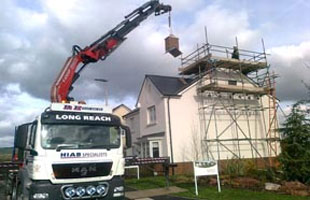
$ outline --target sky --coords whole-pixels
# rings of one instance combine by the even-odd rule
[[[71,54],[72,45],[77,44],[84,47],[91,43],[124,19],[122,18],[147,0],[90,0],[86,1],[80,0],[2,0],[0,10],[0,147],[12,146],[15,126],[32,120],[50,105],[50,88],[65,61]],[[310,0],[262,0],[258,1],[238,0],[164,0],[161,2],[172,5],[172,28],[173,34],[179,37],[181,50],[186,55],[195,49],[197,45],[205,42],[204,26],[208,31],[208,41],[212,44],[230,46],[234,45],[237,36],[239,48],[263,51],[261,41],[263,37],[271,68],[279,77],[277,81],[277,96],[285,112],[289,110],[289,104],[308,97],[304,83],[310,83],[310,11]],[[169,35],[168,18],[166,14],[158,17],[151,16],[137,28],[129,34],[126,41],[104,61],[88,65],[75,85],[71,96],[78,100],[82,99],[91,104],[104,104],[105,90],[108,94],[110,107],[116,106],[122,103],[134,108],[139,91],[144,78],[145,74],[167,75],[176,76],[180,65],[180,60],[164,53],[164,39]],[[94,82],[95,78],[108,79],[107,83]]]

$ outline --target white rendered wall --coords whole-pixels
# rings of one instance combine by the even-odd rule
[[[167,148],[166,131],[166,122],[165,107],[165,103],[164,99],[161,94],[153,84],[148,78],[146,78],[142,87],[142,88],[139,99],[138,98],[138,103],[140,110],[140,122],[139,120],[140,128],[140,137],[145,137],[158,133],[164,133],[164,137],[160,138],[149,138],[146,140],[155,140],[160,141],[160,155],[163,156],[168,156]],[[153,124],[148,124],[147,115],[147,109],[152,106],[155,106],[156,114],[156,122]]]
[[[200,145],[201,141],[199,121],[198,114],[198,105],[196,101],[196,86],[191,87],[187,88],[180,98],[170,98],[169,102],[170,106],[170,116],[171,122],[172,142],[174,158],[174,162],[183,162],[190,161],[201,158],[201,147]],[[168,138],[168,146],[170,151],[170,138]],[[168,101],[167,97],[165,101]]]
[[[174,162],[183,162],[207,158],[206,143],[201,141],[209,139],[216,139],[216,135],[223,134],[218,138],[221,140],[237,139],[238,138],[242,140],[247,138],[258,139],[265,139],[269,129],[269,96],[266,95],[261,97],[253,95],[238,94],[234,94],[232,99],[224,99],[233,94],[223,93],[221,99],[216,94],[211,98],[204,96],[204,106],[205,110],[204,114],[199,117],[198,106],[199,97],[197,95],[197,85],[193,84],[181,92],[179,97],[164,97],[146,77],[138,102],[140,106],[140,129],[141,137],[150,135],[156,133],[165,132],[165,136],[161,144],[162,156],[171,156],[170,147],[169,121],[168,112],[168,100],[170,107],[170,117],[172,141]],[[234,158],[234,154],[242,158],[263,157],[275,156],[274,152],[267,146],[267,141],[261,141],[253,141],[252,145],[247,141],[230,141],[222,142],[226,147],[215,142],[213,144],[209,142],[208,147],[211,152],[214,159],[229,159]],[[147,108],[154,105],[156,108],[156,123],[152,125],[147,125]],[[216,110],[216,116],[212,112],[214,103],[221,107]],[[245,106],[256,107],[261,110],[254,111],[252,110],[246,110]],[[246,81],[243,83],[248,87],[257,87]],[[279,143],[274,143],[273,146],[280,152]],[[227,105],[233,104],[237,107],[236,111],[232,111],[232,107]],[[278,133],[272,131],[273,137],[278,137]],[[223,104],[231,111],[225,110]],[[237,123],[232,119],[237,117]],[[205,122],[201,127],[200,122]],[[223,84],[229,83],[224,81]],[[219,149],[220,154],[217,153]]]
[[[264,139],[268,136],[269,127],[269,123],[276,123],[271,128],[278,128],[277,120],[272,122],[273,114],[269,114],[270,110],[269,107],[273,105],[269,101],[269,96],[265,95],[261,97],[256,95],[234,94],[233,100],[224,98],[225,94],[221,93],[222,97],[218,97],[218,93],[210,98],[204,96],[204,115],[199,119],[198,105],[197,86],[194,85],[181,92],[181,98],[170,98],[170,113],[174,159],[175,162],[180,162],[191,161],[195,159],[206,159],[208,156],[205,146],[207,143],[209,149],[212,153],[208,155],[215,159],[230,159],[237,156],[243,158],[256,158],[274,156],[276,150],[278,155],[280,150],[278,141],[272,144],[272,150]],[[221,133],[220,140],[241,139],[238,141],[220,141],[225,145],[220,145],[216,142],[200,142],[207,139],[216,139]],[[167,144],[170,155],[170,137],[167,136]],[[243,83],[248,87],[255,87],[252,83],[247,82]],[[280,137],[276,131],[271,131],[273,137]],[[230,104],[235,105],[237,110],[233,111],[233,106],[227,106]],[[253,142],[245,139],[259,139]],[[168,109],[167,103],[168,99],[166,97],[166,109]],[[215,110],[212,106],[216,103]],[[237,123],[233,120],[237,117]],[[226,93],[227,97],[232,94]],[[205,124],[200,125],[204,120]],[[256,106],[256,111],[252,109]],[[169,130],[167,126],[167,134]],[[247,110],[246,105],[249,109]]]
[[[137,144],[137,140],[140,136],[140,120],[139,111],[137,111],[133,113],[128,115],[124,120],[125,120],[125,124],[129,127],[131,131],[132,143],[132,148],[128,149],[126,152],[128,156],[138,155],[138,153],[140,150],[139,144],[138,146]]]
[[[141,137],[156,133],[163,132],[165,132],[166,128],[165,121],[165,108],[163,99],[161,95],[149,79],[147,78],[144,83],[138,103],[140,106],[140,129]],[[147,122],[147,109],[152,106],[155,106],[156,112],[156,121],[154,124],[150,124],[150,126]]]

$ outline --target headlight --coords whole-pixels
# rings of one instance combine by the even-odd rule
[[[76,192],[74,188],[72,187],[68,187],[65,191],[65,195],[68,197],[72,198],[75,194]]]
[[[49,194],[47,193],[35,193],[33,196],[34,199],[48,199],[49,198]]]
[[[122,186],[118,186],[120,187],[115,187],[114,190],[114,192],[123,192],[124,191],[124,187]]]
[[[106,187],[102,185],[98,185],[96,188],[98,194],[101,195],[105,193],[106,189]]]
[[[76,194],[80,197],[84,195],[86,192],[85,188],[83,187],[78,187],[76,190]]]
[[[87,194],[92,196],[93,195],[95,194],[96,190],[97,189],[93,186],[88,186],[86,189]]]

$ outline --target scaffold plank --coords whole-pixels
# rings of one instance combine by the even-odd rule
[[[201,92],[208,90],[222,92],[226,92],[239,93],[254,94],[263,95],[268,94],[268,92],[267,88],[257,87],[249,87],[241,86],[229,85],[219,84],[215,82],[216,83],[212,83],[204,85],[203,85],[197,89]]]
[[[179,68],[180,74],[185,75],[195,74],[199,73],[199,70],[203,70],[208,69],[212,67],[219,68],[231,69],[236,70],[240,70],[241,68],[242,73],[246,74],[257,70],[263,69],[267,67],[267,63],[266,62],[256,61],[244,60],[240,60],[232,58],[228,58],[215,56],[211,56],[210,54],[208,55],[203,57],[195,61],[192,61],[192,63],[185,67],[181,67]]]

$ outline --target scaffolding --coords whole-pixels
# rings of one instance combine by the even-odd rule
[[[252,51],[238,48],[237,46],[232,48],[218,45],[212,45],[207,42],[185,57],[180,58],[182,65],[179,69],[181,75],[191,77],[197,80],[197,98],[201,137],[202,139],[203,157],[221,160],[235,158],[239,159],[244,158],[267,158],[268,165],[272,166],[273,162],[272,157],[278,156],[279,142],[278,123],[277,116],[278,102],[276,98],[275,83],[276,75],[270,72],[270,66],[267,62],[267,55],[263,44],[263,52]],[[232,58],[237,49],[237,58]]]

